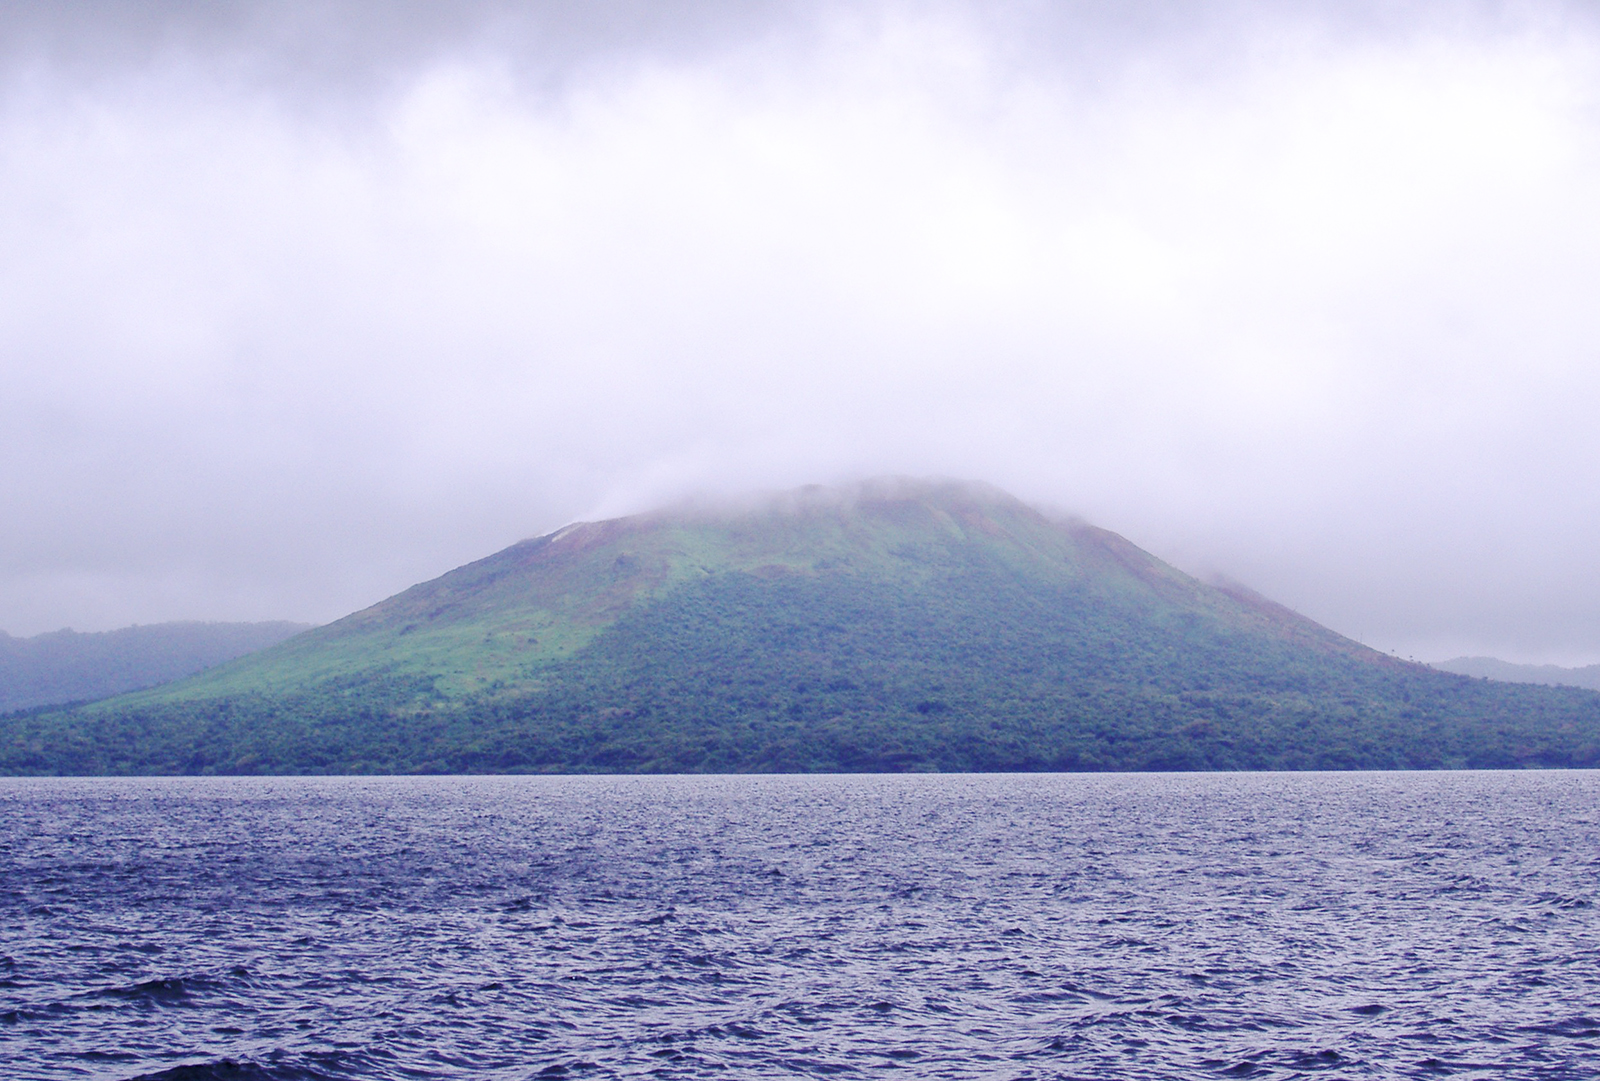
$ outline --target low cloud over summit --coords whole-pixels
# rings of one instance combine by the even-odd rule
[[[527,535],[690,497],[892,474],[980,477],[1031,501],[1074,511],[1197,573],[1223,572],[1369,645],[1427,657],[1474,653],[1561,663],[1600,661],[1600,580],[1591,553],[1600,518],[1599,368],[1600,29],[1584,7],[1561,4],[673,5],[347,4],[11,4],[0,21],[0,624],[12,634],[178,619],[330,619]]]

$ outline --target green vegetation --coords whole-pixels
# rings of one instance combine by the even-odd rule
[[[741,513],[660,515],[580,526],[506,550],[339,622],[182,683],[65,713],[39,713],[0,720],[0,770],[11,772],[719,771],[1343,768],[1600,765],[1600,694],[1573,689],[1500,684],[1437,672],[1375,653],[1242,590],[1204,586],[1104,530],[1055,522],[996,492],[929,486],[842,496],[818,492]]]

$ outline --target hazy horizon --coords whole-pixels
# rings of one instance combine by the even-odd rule
[[[1468,655],[1573,666],[1600,661],[1600,574],[1590,554],[1600,521],[1599,365],[1600,23],[1587,5],[1552,3],[732,4],[291,3],[9,4],[0,21],[0,406],[0,628],[16,636],[192,619],[328,621],[530,535],[687,499],[894,474],[970,478],[1093,522],[1201,577],[1223,574],[1373,647],[1429,660]]]

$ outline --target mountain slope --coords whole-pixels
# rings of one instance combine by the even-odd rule
[[[1059,591],[1096,596],[1106,611],[1139,611],[1153,616],[1189,612],[1192,617],[1286,637],[1338,653],[1360,648],[1283,608],[1203,586],[1106,530],[1056,522],[1001,492],[972,485],[878,485],[842,493],[815,488],[745,508],[667,512],[574,526],[513,546],[284,644],[271,652],[208,673],[159,696],[206,697],[270,686],[278,690],[373,672],[435,678],[442,692],[454,696],[534,676],[552,661],[570,658],[628,613],[676,593],[691,595],[715,579],[736,575],[767,581],[789,578],[816,585],[845,582],[861,590],[874,583],[913,593],[960,587],[963,576],[992,574],[1045,592],[1015,591],[1013,602],[1031,606]]]
[[[574,526],[512,547],[271,649],[169,687],[0,728],[0,767],[11,771],[686,770],[1297,768],[1595,764],[1600,758],[1600,694],[1484,683],[1401,662],[1367,649],[1245,590],[1203,585],[1105,530],[1053,520],[995,490],[947,484],[875,484],[845,492],[810,490],[749,507],[664,513]]]
[[[0,632],[0,712],[67,702],[96,699],[168,682],[277,643],[308,629],[311,625],[283,622],[243,623],[179,622],[122,628],[111,632],[83,633],[66,630],[19,639]]]

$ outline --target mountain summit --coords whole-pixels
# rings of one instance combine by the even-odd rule
[[[757,500],[680,506],[634,517],[574,524],[462,567],[253,658],[161,694],[205,698],[221,692],[312,687],[325,679],[381,673],[429,677],[447,697],[506,688],[543,675],[549,664],[583,652],[610,628],[623,635],[649,613],[687,612],[725,594],[727,602],[704,616],[746,640],[775,633],[807,595],[811,605],[858,603],[885,591],[903,604],[930,606],[920,638],[926,640],[943,617],[960,619],[945,630],[974,650],[1020,619],[1061,630],[1077,625],[1079,651],[1113,648],[1097,619],[1143,622],[1186,614],[1219,633],[1249,629],[1339,653],[1360,647],[1292,613],[1242,593],[1208,588],[1105,530],[1050,518],[998,489],[971,483],[880,480],[841,490],[814,486]],[[831,653],[828,634],[813,629],[808,647],[816,658]],[[687,623],[653,646],[663,650],[692,630]],[[833,630],[840,644],[850,637],[840,625]],[[1123,651],[1133,645],[1123,626]],[[1021,639],[1009,648],[1030,653]]]
[[[1316,768],[1597,764],[1600,760],[1600,694],[1472,681],[1378,654],[1246,590],[1200,583],[1109,531],[1048,516],[991,487],[947,482],[878,481],[847,489],[809,488],[749,503],[691,506],[570,527],[521,543],[285,643],[168,687],[0,728],[0,768],[16,771],[582,771]]]

